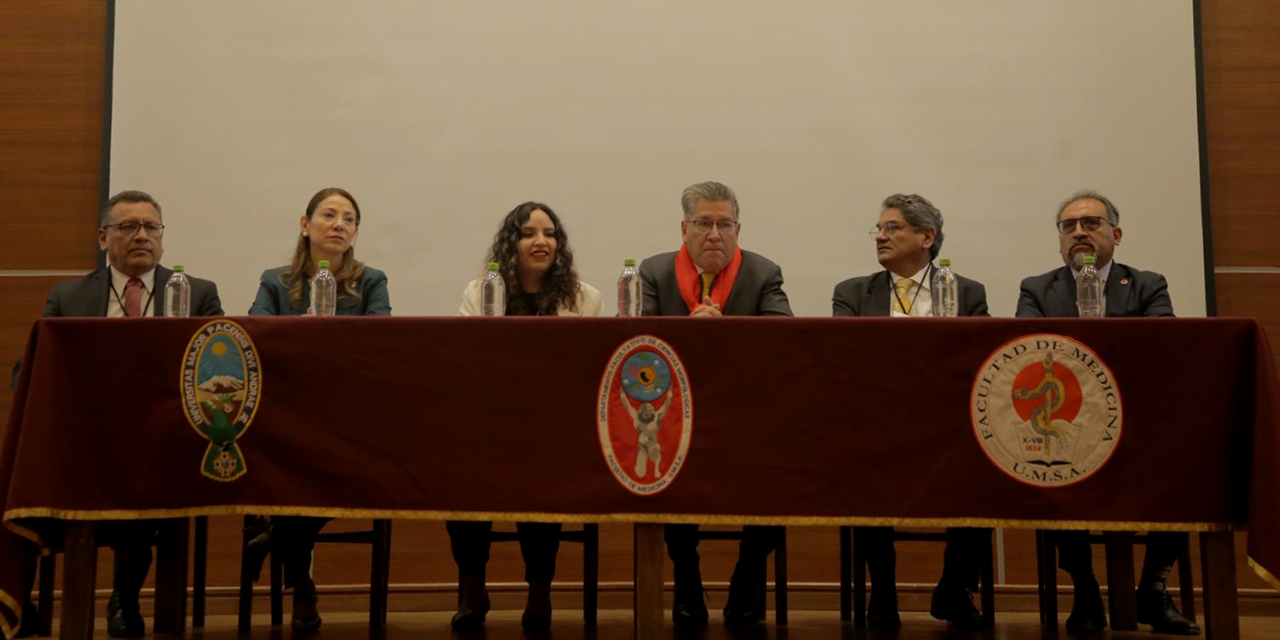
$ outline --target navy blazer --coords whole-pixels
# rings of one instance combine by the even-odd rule
[[[356,288],[360,295],[357,299],[339,290],[336,314],[348,316],[357,315],[392,315],[387,286],[387,278],[384,272],[366,265]],[[309,282],[304,284],[299,309],[289,305],[288,296],[290,285],[280,278],[288,267],[279,267],[264,271],[256,298],[249,310],[249,315],[303,315],[310,306]]]
[[[1172,305],[1165,277],[1158,273],[1138,270],[1119,263],[1113,263],[1104,291],[1107,317],[1174,316]],[[1069,268],[1064,266],[1041,275],[1027,278],[1021,282],[1019,299],[1016,312],[1016,317],[1078,317],[1076,282]]]
[[[780,267],[768,259],[749,251],[742,251],[742,261],[733,287],[721,312],[725,315],[793,316],[786,293],[782,289],[783,279]],[[643,290],[642,316],[688,316],[691,311],[680,292],[675,270],[676,252],[668,252],[645,259],[638,268]]]
[[[833,291],[833,316],[891,316],[892,283],[888,271],[881,271],[874,274],[847,279],[836,285]],[[989,316],[984,285],[974,280],[957,275],[958,311],[959,316]]]
[[[111,285],[111,271],[109,267],[102,267],[79,279],[56,284],[50,291],[41,317],[106,317]],[[223,312],[215,283],[188,275],[191,285],[191,316],[222,316]],[[156,265],[153,285],[154,297],[152,301],[156,316],[163,316],[166,291],[165,286],[173,272],[169,269]],[[13,367],[11,385],[15,387],[21,366],[21,357]]]

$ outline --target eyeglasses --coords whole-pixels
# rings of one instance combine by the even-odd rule
[[[1077,226],[1077,222],[1087,231],[1096,231],[1106,220],[1105,218],[1096,216],[1084,216],[1086,217],[1059,220],[1056,224],[1059,233],[1066,234],[1073,232]]]
[[[729,235],[735,233],[738,223],[736,220],[723,220],[717,222],[703,219],[693,220],[688,223],[698,235],[706,235],[710,233],[713,227],[717,229],[721,235]]]
[[[885,235],[893,235],[902,230],[906,229],[907,225],[901,224],[895,221],[890,221],[883,225],[874,225],[868,232],[869,235],[873,237],[878,236],[883,231]]]
[[[114,227],[123,234],[129,237],[133,237],[138,233],[140,229],[144,229],[149,237],[158,238],[162,236],[165,228],[164,224],[150,223],[125,222],[125,223],[103,225],[103,229]]]

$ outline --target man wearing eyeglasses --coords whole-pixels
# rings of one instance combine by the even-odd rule
[[[1165,276],[1114,262],[1113,255],[1122,238],[1119,211],[1107,197],[1095,191],[1085,190],[1073,194],[1059,206],[1055,221],[1064,266],[1044,274],[1022,280],[1016,317],[1078,317],[1076,279],[1087,255],[1095,256],[1097,272],[1104,283],[1104,312],[1106,317],[1174,316]],[[1178,611],[1167,591],[1167,579],[1180,549],[1189,542],[1186,533],[1150,532],[1137,594],[1137,618],[1140,623],[1151,625],[1156,632],[1197,636],[1200,628]],[[1087,531],[1062,531],[1053,533],[1059,552],[1059,567],[1070,575],[1074,585],[1074,602],[1065,627],[1071,633],[1092,633],[1106,628],[1107,623],[1098,583],[1094,575]]]
[[[1112,261],[1112,257],[1122,238],[1118,212],[1110,200],[1097,192],[1086,190],[1074,194],[1060,206],[1055,220],[1064,266],[1044,274],[1022,280],[1016,317],[1078,317],[1075,277],[1082,267],[1084,256],[1095,255],[1098,274],[1104,283],[1105,315],[1109,317],[1142,316],[1174,316],[1165,277],[1157,273],[1138,270]]]
[[[48,296],[42,317],[104,317],[119,318],[163,316],[165,286],[173,271],[158,265],[164,249],[162,243],[164,230],[159,203],[149,194],[138,191],[124,191],[112,197],[102,209],[98,234],[98,247],[106,253],[108,265],[79,279],[56,284]],[[108,602],[108,632],[111,637],[142,637],[145,633],[145,623],[140,613],[138,597],[152,562],[151,548],[159,522],[150,520],[116,521],[103,529],[114,553],[113,591]],[[223,313],[215,284],[207,280],[191,278],[191,315],[220,317]],[[34,564],[28,569],[27,593],[18,637],[34,635],[38,629],[38,614],[29,596],[36,572]],[[15,386],[21,365],[20,359],[13,369],[12,382]]]
[[[834,316],[928,317],[932,315],[931,276],[944,239],[942,213],[928,199],[916,194],[894,194],[883,200],[879,221],[869,232],[874,240],[877,258],[884,270],[870,275],[851,278],[835,285],[832,301]],[[990,555],[983,552],[982,545],[990,546],[991,529],[948,528],[942,576],[931,598],[930,615],[963,629],[984,629],[989,623],[971,602],[970,589],[976,587],[981,570],[980,559]],[[896,559],[892,527],[855,527],[856,545],[866,551],[872,586],[867,615],[867,626],[878,629],[892,629],[901,625],[896,594]],[[957,275],[958,313],[962,316],[989,316],[984,287],[982,283]]]
[[[727,316],[792,316],[780,267],[764,257],[737,247],[740,230],[738,201],[732,189],[718,182],[703,182],[684,189],[681,199],[684,217],[681,226],[683,246],[677,251],[652,256],[642,262],[639,269],[643,290],[643,316],[687,316],[709,318]],[[764,612],[755,609],[755,595],[765,580],[767,558],[777,546],[782,527],[746,526],[724,611],[726,626],[752,626],[763,620]],[[698,525],[666,525],[664,536],[674,569],[675,591],[673,622],[681,628],[705,627],[708,618],[700,572]]]

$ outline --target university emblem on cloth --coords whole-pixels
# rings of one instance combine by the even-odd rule
[[[669,344],[653,336],[641,335],[626,341],[612,354],[601,382],[597,403],[598,432],[604,457],[612,474],[627,490],[639,495],[654,495],[668,487],[684,465],[692,432],[692,402],[688,378],[679,358]]]
[[[1042,487],[1062,487],[1082,481],[1098,471],[1112,455],[1121,435],[1123,413],[1119,387],[1110,369],[1092,350],[1072,338],[1051,334],[1033,334],[1017,338],[998,348],[985,360],[974,381],[970,404],[972,423],[976,437],[992,461],[1007,474],[1024,483]]]
[[[247,332],[238,324],[229,320],[214,320],[202,326],[191,339],[184,354],[181,375],[184,413],[191,426],[209,442],[201,467],[201,474],[217,481],[232,481],[247,473],[245,460],[236,442],[249,426],[259,406],[262,380],[258,354]]]

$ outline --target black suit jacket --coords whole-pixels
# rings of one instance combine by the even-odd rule
[[[80,279],[59,283],[52,288],[41,317],[105,317],[110,294],[111,274],[109,266],[94,271]],[[215,284],[210,281],[188,276],[191,283],[191,315],[196,316],[222,316],[223,312]],[[152,303],[156,316],[162,316],[166,292],[165,287],[173,271],[157,265],[153,284],[154,296]],[[10,384],[15,387],[21,366],[21,357],[14,365]]]
[[[1114,262],[1104,289],[1107,317],[1174,316],[1165,277],[1155,272],[1143,271]],[[1016,317],[1079,317],[1077,305],[1076,283],[1069,268],[1064,266],[1047,273],[1024,279],[1020,286],[1020,295],[1016,312]]]
[[[768,259],[749,251],[742,251],[742,262],[733,287],[722,311],[723,315],[758,316],[793,316],[786,293],[782,289],[783,279],[780,267]],[[647,316],[688,316],[691,311],[680,293],[675,270],[675,261],[678,252],[668,252],[645,259],[641,264],[639,270],[643,291],[642,315]]]
[[[890,316],[893,286],[888,271],[881,271],[874,274],[856,277],[843,281],[834,287],[832,302],[834,316]],[[959,316],[989,316],[984,285],[976,281],[957,275],[958,305]]]

